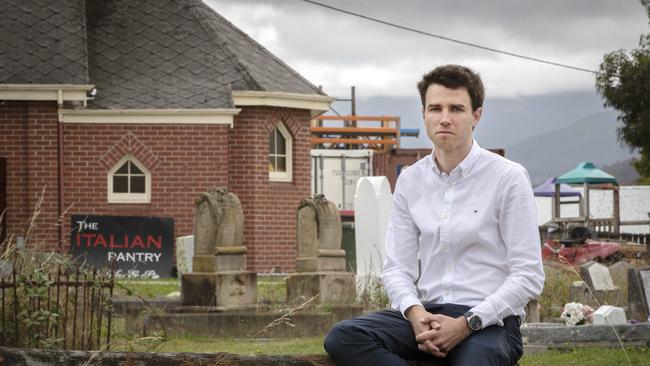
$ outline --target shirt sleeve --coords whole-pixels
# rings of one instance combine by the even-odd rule
[[[419,275],[417,258],[419,230],[417,226],[413,221],[409,212],[408,201],[405,193],[408,192],[408,177],[405,171],[398,177],[393,197],[393,204],[388,223],[385,242],[385,259],[381,279],[393,308],[398,310],[403,314],[410,306],[421,304],[415,283]]]
[[[517,164],[504,176],[499,203],[499,231],[506,248],[509,274],[504,282],[496,292],[474,307],[471,311],[481,317],[484,327],[495,324],[502,326],[504,318],[518,313],[532,299],[536,298],[542,291],[544,283],[544,274],[541,256],[541,248],[534,197],[528,173],[522,166]]]

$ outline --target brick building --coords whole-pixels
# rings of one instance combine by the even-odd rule
[[[210,187],[226,187],[239,196],[245,215],[245,243],[248,248],[248,268],[264,272],[274,267],[291,272],[295,265],[295,211],[301,198],[310,196],[310,159],[309,124],[311,117],[327,110],[332,99],[199,0],[57,0],[6,0],[0,6],[0,115],[0,211],[5,210],[5,235],[24,236],[37,201],[43,193],[42,211],[30,244],[43,251],[68,250],[70,243],[70,214],[173,217],[175,236],[191,235],[193,230],[193,200]]]

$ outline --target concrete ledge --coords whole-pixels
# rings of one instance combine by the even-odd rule
[[[569,343],[574,346],[587,345],[604,345],[612,343],[617,346],[619,343],[616,332],[624,344],[636,345],[645,344],[650,345],[650,323],[641,323],[637,324],[631,324],[611,326],[607,325],[587,325],[570,327],[564,326],[535,325],[523,326],[520,329],[525,344],[541,344],[549,346],[560,345],[565,343]]]
[[[267,314],[223,313],[197,314],[170,314],[147,316],[144,320],[144,334],[147,335],[164,328],[166,333],[171,336],[190,336],[224,338],[246,338],[264,328],[282,315],[271,313]],[[268,332],[258,335],[264,338],[290,338],[311,337],[326,334],[336,320],[331,313],[310,313],[308,314],[296,314],[291,317],[291,321],[295,326],[280,325],[270,328]]]
[[[145,366],[203,366],[210,365],[235,366],[336,366],[329,357],[324,355],[268,356],[244,356],[225,353],[204,354],[200,353],[183,353],[103,352],[69,351],[27,349],[0,347],[0,365],[24,366],[37,365],[41,366],[54,365],[77,366],[87,365],[118,366],[128,366],[132,365]],[[432,364],[413,361],[410,366],[429,366]]]

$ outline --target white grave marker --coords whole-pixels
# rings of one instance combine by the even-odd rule
[[[608,305],[604,305],[599,308],[594,312],[593,317],[593,325],[611,325],[626,324],[627,322],[626,316],[624,311],[622,308]]]
[[[357,184],[354,202],[355,218],[355,233],[357,274],[361,276],[369,274],[379,275],[383,266],[385,235],[392,203],[392,194],[390,190],[390,185],[386,177],[382,176],[360,178]]]
[[[176,262],[177,266],[178,278],[180,279],[182,274],[188,273],[192,272],[192,260],[194,253],[194,235],[189,235],[176,238]]]

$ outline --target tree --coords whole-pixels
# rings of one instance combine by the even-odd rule
[[[618,119],[623,125],[617,129],[619,141],[623,141],[633,150],[637,150],[640,154],[640,158],[633,163],[640,176],[640,184],[650,184],[650,33],[645,35],[641,35],[638,48],[630,51],[620,50],[611,52],[605,55],[596,76],[596,87],[599,93],[603,97],[605,106],[617,109],[620,113]],[[645,9],[650,19],[650,0],[639,0]]]

